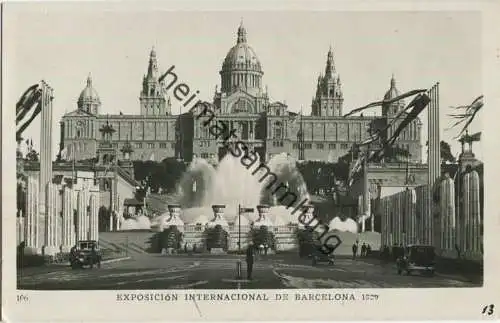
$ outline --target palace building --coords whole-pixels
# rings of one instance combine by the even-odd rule
[[[336,162],[339,157],[345,155],[353,145],[367,138],[369,125],[377,116],[361,116],[343,117],[344,100],[341,80],[336,68],[332,48],[327,55],[325,71],[318,78],[315,94],[311,104],[311,114],[307,116],[291,112],[284,102],[271,102],[267,90],[262,87],[264,70],[255,52],[248,43],[246,29],[241,24],[238,29],[236,43],[228,52],[222,63],[220,89],[215,91],[213,101],[217,109],[217,120],[227,121],[237,131],[238,137],[265,160],[276,154],[286,152],[301,160],[316,160]],[[196,119],[196,109],[184,114],[173,114],[171,101],[167,92],[172,84],[168,85],[166,78],[161,81],[156,52],[153,48],[150,54],[147,72],[142,81],[137,115],[106,115],[90,75],[77,101],[77,109],[63,116],[61,123],[61,136],[60,149],[66,152],[63,160],[82,160],[97,157],[102,164],[128,157],[133,160],[151,160],[160,161],[166,158],[178,158],[189,162],[196,156],[216,161],[223,157],[226,151],[221,139],[213,138],[202,118]],[[398,138],[396,145],[409,151],[414,162],[421,163],[421,122],[416,118]],[[401,101],[382,107],[381,115],[389,119],[393,118],[405,104]],[[383,99],[391,99],[399,94],[394,76]]]

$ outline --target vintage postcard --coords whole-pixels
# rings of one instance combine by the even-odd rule
[[[2,312],[5,322],[101,321],[296,320],[492,320],[500,316],[498,192],[498,108],[500,104],[500,3],[495,1],[470,4],[448,1],[429,3],[406,1],[396,3],[288,1],[263,2],[221,1],[109,2],[7,2],[2,5]]]

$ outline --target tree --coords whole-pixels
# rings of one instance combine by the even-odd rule
[[[35,149],[30,149],[28,153],[26,155],[26,160],[30,161],[35,162],[39,160],[39,153],[34,150]]]
[[[182,234],[177,227],[178,226],[168,226],[170,227],[166,229],[162,232],[161,243],[161,247],[167,249],[171,248],[174,249],[179,249],[181,244],[182,238]]]
[[[440,143],[440,149],[441,159],[442,163],[451,162],[451,163],[455,163],[456,162],[456,158],[453,155],[450,145],[446,142],[442,140]]]
[[[275,240],[273,232],[269,230],[267,226],[260,226],[258,229],[254,228],[252,232],[252,239],[253,243],[255,246],[266,245],[272,249],[275,249]]]
[[[405,160],[410,157],[410,155],[409,151],[403,148],[394,146],[388,146],[390,147],[386,147],[384,154],[384,155],[386,162],[400,162],[403,160]]]
[[[162,162],[146,161],[142,161],[138,160],[133,162],[135,178],[137,181],[144,182],[146,186],[151,187],[152,192],[156,192],[161,187],[163,191],[171,192],[175,191],[177,183],[185,171],[187,167],[185,163],[174,158],[165,158]]]
[[[314,244],[313,242],[314,236],[312,228],[306,227],[308,228],[302,229],[298,229],[297,232],[297,236],[299,251],[299,257],[305,257],[311,254]]]
[[[209,249],[216,248],[221,248],[225,250],[227,250],[228,244],[227,246],[228,240],[228,234],[221,225],[216,225],[215,227],[207,229],[207,246]]]

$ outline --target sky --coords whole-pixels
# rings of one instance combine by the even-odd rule
[[[291,111],[309,113],[318,75],[324,71],[328,49],[332,45],[336,69],[342,81],[344,100],[344,113],[373,101],[380,100],[389,88],[391,75],[395,76],[400,92],[418,88],[430,88],[435,82],[440,82],[440,113],[441,139],[449,142],[455,155],[461,151],[455,138],[457,130],[446,130],[452,124],[450,106],[469,104],[482,93],[481,56],[481,17],[479,12],[422,11],[418,12],[251,11],[149,11],[105,10],[97,4],[81,3],[71,5],[11,3],[5,7],[4,36],[5,64],[4,75],[5,107],[14,107],[17,100],[27,87],[44,78],[54,89],[53,122],[53,154],[57,155],[59,140],[59,123],[61,116],[77,108],[76,102],[86,83],[87,76],[91,73],[94,87],[101,97],[101,114],[140,114],[139,96],[151,49],[156,49],[160,71],[165,71],[174,64],[179,79],[195,90],[200,90],[200,99],[211,100],[216,86],[220,87],[219,73],[224,58],[231,47],[235,45],[237,29],[242,19],[247,32],[248,43],[255,51],[264,69],[263,84],[267,85],[271,101],[285,101]],[[32,138],[37,150],[40,128],[38,119],[25,131],[24,138]],[[425,158],[425,142],[427,135],[427,113],[420,114],[423,124],[423,153]],[[482,131],[480,115],[470,128],[471,132]],[[481,143],[475,143],[474,152],[478,158],[482,159]],[[174,114],[181,106],[172,98]],[[380,109],[376,108],[364,115],[380,114]]]

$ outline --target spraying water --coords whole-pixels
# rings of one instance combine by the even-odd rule
[[[305,199],[309,200],[309,196],[304,179],[296,167],[296,161],[286,153],[274,155],[266,165],[275,176],[265,176],[264,169],[253,174],[260,164],[260,158],[249,167],[243,164],[241,159],[228,153],[215,168],[203,158],[197,158],[193,160],[179,182],[177,191],[178,201],[181,207],[180,216],[185,224],[206,224],[207,220],[213,218],[212,205],[217,204],[225,205],[224,218],[228,223],[235,223],[238,215],[238,207],[253,208],[254,212],[248,212],[243,215],[248,222],[252,223],[258,220],[257,205],[262,204],[270,204],[269,219],[277,225],[286,225],[290,223],[298,223],[299,212],[292,214],[293,208]],[[153,219],[152,224],[156,227],[168,219],[168,215],[163,215]],[[132,229],[134,222],[127,220],[124,228]],[[142,218],[140,224],[142,229],[145,225]],[[280,185],[281,189],[276,190]]]

